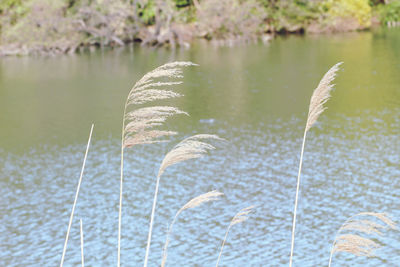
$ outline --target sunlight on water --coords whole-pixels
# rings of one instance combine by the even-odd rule
[[[122,262],[124,266],[140,266],[143,261],[156,174],[164,154],[184,137],[197,133],[217,134],[229,141],[206,157],[168,168],[161,180],[149,266],[157,266],[160,262],[167,227],[177,210],[191,198],[215,189],[226,194],[222,199],[182,213],[175,225],[168,252],[167,266],[215,266],[222,239],[231,219],[241,208],[257,205],[247,222],[233,226],[223,253],[220,266],[280,266],[288,263],[297,172],[301,143],[310,96],[323,74],[336,62],[345,62],[335,81],[336,86],[325,112],[309,134],[305,149],[302,180],[298,211],[294,266],[327,266],[332,241],[336,231],[347,217],[363,211],[388,212],[399,223],[400,131],[400,31],[395,29],[342,35],[278,38],[268,46],[252,45],[228,48],[197,44],[190,50],[167,51],[138,48],[122,50],[53,58],[4,58],[0,60],[0,266],[54,266],[59,264],[70,212],[91,123],[96,123],[66,256],[66,266],[80,265],[79,218],[84,221],[86,262],[88,266],[110,266],[116,263],[119,180],[119,146],[122,108],[126,95],[135,81],[152,68],[172,60],[190,60],[201,65],[185,71],[185,84],[176,89],[185,97],[168,102],[190,113],[191,117],[177,117],[168,121],[165,127],[181,132],[170,144],[148,145],[126,150],[123,217],[122,226]],[[400,237],[398,232],[388,231],[378,239],[383,246],[372,259],[337,254],[332,262],[337,266],[396,266],[400,260]]]

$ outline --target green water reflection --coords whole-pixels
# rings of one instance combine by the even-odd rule
[[[311,94],[324,73],[336,62],[344,62],[336,80],[336,87],[327,105],[328,109],[308,135],[299,203],[295,261],[295,266],[321,266],[327,263],[330,247],[335,231],[347,217],[361,211],[391,212],[395,220],[400,218],[398,207],[400,191],[399,183],[400,131],[400,29],[383,29],[378,31],[325,36],[299,36],[279,37],[268,45],[255,44],[233,47],[214,47],[209,44],[198,43],[188,50],[157,50],[135,47],[118,50],[107,50],[70,56],[7,58],[0,59],[0,244],[0,266],[53,266],[58,264],[88,133],[91,123],[95,123],[93,139],[75,217],[84,220],[87,266],[110,266],[116,263],[116,247],[119,181],[119,142],[123,103],[133,83],[149,70],[166,62],[176,60],[193,61],[201,66],[185,69],[185,83],[176,89],[186,96],[166,103],[175,105],[192,115],[168,119],[166,128],[180,132],[173,143],[156,146],[141,146],[126,151],[122,246],[122,261],[124,266],[139,266],[144,257],[149,213],[151,207],[155,173],[162,156],[178,138],[195,133],[216,133],[229,141],[200,162],[192,161],[169,169],[161,182],[158,208],[154,226],[154,245],[150,258],[151,266],[157,266],[164,240],[165,225],[186,200],[216,188],[227,195],[219,203],[184,215],[188,217],[178,223],[168,251],[168,263],[172,266],[212,266],[216,259],[216,252],[231,217],[244,206],[257,205],[255,211],[246,223],[233,229],[223,257],[224,264],[231,266],[286,266],[290,249],[291,218],[301,140]],[[382,241],[385,245],[376,258],[367,260],[372,266],[395,266],[399,261],[400,236],[391,232]],[[67,264],[76,266],[80,264],[78,222],[72,229],[70,246],[67,251]],[[334,261],[339,265],[365,266],[366,259],[339,257]]]
[[[332,36],[280,37],[269,45],[252,45],[229,48],[198,44],[191,49],[174,51],[143,49],[136,47],[119,51],[99,51],[81,55],[40,58],[4,58],[0,60],[0,148],[22,151],[27,148],[39,144],[68,144],[82,141],[90,122],[96,122],[98,136],[118,136],[123,101],[132,84],[145,72],[165,62],[175,60],[190,60],[201,65],[187,71],[185,85],[179,89],[186,96],[175,102],[191,114],[191,118],[174,127],[182,127],[186,124],[209,118],[221,120],[237,125],[248,123],[267,122],[271,119],[294,116],[304,118],[310,95],[325,71],[336,62],[344,61],[343,69],[336,80],[337,88],[329,105],[326,120],[334,113],[342,113],[348,116],[356,115],[366,109],[372,112],[399,106],[400,62],[400,30],[392,29],[375,32],[353,33]]]

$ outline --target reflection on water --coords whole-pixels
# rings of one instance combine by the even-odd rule
[[[91,121],[96,123],[66,257],[66,265],[77,266],[80,262],[79,219],[82,218],[85,235],[85,257],[88,266],[110,266],[116,263],[119,180],[119,134],[123,101],[133,82],[150,69],[169,60],[190,60],[201,65],[185,71],[185,84],[177,89],[186,96],[170,102],[190,113],[191,117],[177,117],[168,121],[166,127],[181,132],[170,144],[142,146],[126,150],[122,245],[122,262],[124,266],[140,266],[144,258],[147,230],[157,169],[166,151],[182,138],[195,133],[214,133],[230,140],[205,158],[172,167],[162,176],[150,261],[152,267],[159,264],[167,226],[177,210],[191,198],[214,189],[226,193],[221,200],[184,212],[174,227],[167,264],[171,266],[214,266],[223,236],[231,218],[239,210],[250,205],[257,205],[249,220],[232,228],[219,266],[272,266],[287,265],[289,256],[293,205],[301,141],[310,95],[323,74],[337,61],[345,62],[336,81],[336,88],[325,112],[310,133],[306,144],[296,234],[294,266],[319,266],[327,264],[331,242],[336,231],[347,217],[362,211],[390,212],[395,220],[400,221],[399,203],[400,151],[400,75],[400,30],[394,30],[331,36],[293,37],[276,39],[270,46],[253,45],[230,48],[218,48],[199,44],[191,50],[176,51],[140,49],[98,52],[90,54],[53,58],[4,58],[0,62],[0,266],[54,266],[59,262]],[[400,260],[400,235],[389,230],[385,236],[377,239],[385,246],[377,251],[377,257],[369,259],[337,254],[333,262],[339,266],[396,266]]]

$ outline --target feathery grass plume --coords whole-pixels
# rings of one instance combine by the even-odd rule
[[[80,232],[81,248],[81,263],[82,267],[84,267],[84,246],[83,231],[83,226],[82,219],[80,219]]]
[[[396,229],[396,223],[390,219],[386,213],[363,212],[355,215],[347,219],[342,225],[337,232],[334,240],[332,246],[329,261],[329,267],[331,266],[333,255],[337,252],[346,252],[358,256],[373,257],[376,249],[380,247],[380,245],[371,239],[363,237],[359,235],[349,233],[345,234],[340,234],[344,231],[350,232],[351,231],[355,231],[369,235],[372,234],[382,235],[381,229],[389,228]],[[368,219],[355,219],[358,217],[364,217],[369,216],[379,220],[384,223],[384,225]]]
[[[294,243],[296,220],[296,216],[297,210],[299,189],[300,183],[300,179],[304,149],[307,131],[314,125],[318,118],[321,113],[325,110],[324,105],[330,97],[330,92],[334,85],[330,83],[333,81],[340,66],[343,62],[339,62],[330,69],[323,77],[320,82],[318,86],[314,91],[311,98],[310,102],[309,109],[306,126],[304,132],[302,147],[300,156],[300,160],[297,181],[296,193],[294,209],[292,230],[291,249],[289,265],[291,267],[292,263],[294,247]]]
[[[208,151],[216,149],[213,145],[204,142],[199,140],[208,139],[212,139],[221,141],[225,140],[216,135],[206,134],[199,134],[192,136],[185,139],[176,145],[164,158],[162,162],[158,173],[158,177],[161,177],[167,167],[189,159],[199,158],[206,154]]]
[[[89,150],[94,124],[92,124],[85,153],[78,184],[72,209],[71,213],[68,227],[65,241],[61,260],[60,265],[60,267],[62,267],[64,262],[65,255],[67,247],[68,240],[73,218],[76,205],[79,193],[82,180],[85,166],[88,152]]]
[[[174,218],[168,229],[168,231],[166,237],[166,241],[164,245],[163,251],[163,255],[161,265],[161,267],[164,267],[166,263],[167,257],[167,250],[169,243],[169,238],[172,231],[173,226],[177,219],[179,215],[179,214],[185,210],[197,207],[204,203],[211,201],[219,200],[219,197],[223,195],[224,194],[215,190],[198,196],[192,199],[179,209]]]
[[[148,144],[162,142],[166,142],[161,138],[176,134],[177,132],[154,129],[154,127],[159,126],[169,117],[178,114],[188,114],[174,107],[160,106],[145,107],[137,108],[137,105],[141,105],[158,100],[182,96],[172,91],[171,86],[181,84],[183,81],[171,81],[167,79],[179,79],[183,78],[183,67],[193,66],[197,64],[189,62],[171,62],[163,65],[145,74],[133,87],[129,93],[124,106],[121,139],[120,188],[119,208],[118,239],[117,266],[120,266],[122,205],[124,149],[130,147],[141,144]],[[129,112],[128,109],[134,108]]]
[[[217,260],[216,267],[218,267],[222,253],[227,237],[231,227],[236,224],[243,222],[248,219],[248,215],[252,210],[254,207],[255,206],[250,206],[248,207],[243,209],[238,212],[232,219],[229,225],[224,238],[223,242],[221,246],[220,252]]]
[[[330,96],[330,92],[333,88],[334,84],[330,84],[336,76],[336,72],[339,70],[339,66],[344,62],[339,62],[330,69],[323,77],[320,82],[318,86],[314,91],[311,98],[310,102],[308,115],[306,127],[306,132],[314,125],[318,118],[321,113],[326,109],[323,105],[329,100]]]
[[[183,140],[174,147],[164,158],[159,169],[156,182],[156,186],[153,201],[151,216],[149,226],[148,238],[146,251],[145,258],[145,267],[147,264],[151,241],[153,224],[156,205],[158,193],[160,178],[164,172],[166,168],[177,163],[191,159],[199,158],[206,154],[210,150],[216,149],[213,145],[201,141],[205,139],[224,140],[216,135],[204,134],[199,134],[187,138]]]
[[[146,107],[134,110],[126,114],[125,118],[128,123],[125,127],[125,133],[124,146],[125,148],[140,144],[148,144],[160,142],[165,142],[165,140],[160,140],[159,138],[167,136],[176,134],[177,133],[172,131],[152,130],[147,130],[154,127],[162,125],[163,121],[164,123],[168,117],[178,114],[182,114],[189,115],[185,112],[181,111],[175,107],[161,106],[155,106],[153,107]]]

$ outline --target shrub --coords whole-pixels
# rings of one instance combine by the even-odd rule
[[[311,21],[318,19],[322,11],[321,6],[321,0],[313,1],[297,0],[295,1],[263,1],[265,7],[267,11],[267,19],[269,26],[268,31],[287,32],[300,32],[304,30]]]
[[[200,6],[197,12],[198,24],[201,34],[209,38],[224,39],[234,39],[240,37],[247,39],[252,38],[261,31],[261,26],[266,15],[261,5],[255,0],[244,1],[236,0],[204,0],[200,2]]]
[[[64,2],[60,0],[38,0],[36,1],[27,1],[15,6],[9,6],[10,9],[6,10],[7,15],[4,16],[1,21],[2,29],[2,43],[12,43],[23,44],[29,46],[41,45],[45,46],[50,43],[57,42],[64,42],[68,43],[77,37],[73,32],[73,27],[70,22],[66,21],[63,12],[63,8]]]
[[[329,14],[334,17],[352,18],[356,18],[361,27],[364,28],[370,27],[371,23],[371,8],[369,4],[368,0],[329,0],[328,4],[329,8]]]
[[[8,0],[8,3],[0,5],[1,11],[4,15],[0,17],[1,33],[1,45],[11,44],[17,47],[25,47],[31,52],[41,51],[50,52],[61,52],[74,51],[79,45],[93,44],[104,45],[123,44],[125,40],[132,40],[135,34],[133,5],[124,0],[114,0],[92,1],[87,3],[84,1],[68,2],[64,0],[30,0],[22,2]]]
[[[381,23],[386,24],[389,22],[391,22],[400,21],[400,1],[393,1],[385,5],[380,5],[378,8],[378,12],[380,19]]]

